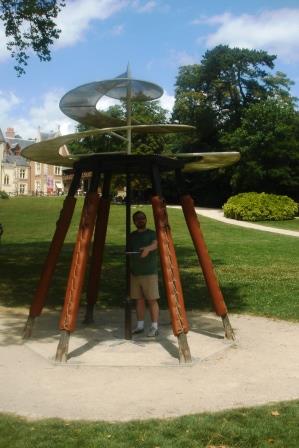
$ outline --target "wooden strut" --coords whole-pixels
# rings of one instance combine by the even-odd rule
[[[234,333],[229,320],[227,308],[214,270],[213,265],[206,246],[205,243],[198,218],[194,206],[194,202],[190,195],[183,195],[180,199],[186,222],[201,266],[207,287],[209,291],[216,314],[222,318],[226,338],[233,340],[235,339]]]
[[[87,301],[85,317],[83,323],[88,325],[94,323],[94,308],[97,298],[100,283],[104,249],[107,231],[110,207],[110,200],[109,195],[111,179],[111,174],[106,172],[104,179],[102,191],[102,196],[100,197],[97,212],[97,218],[95,227],[93,247],[87,290]]]
[[[77,190],[81,177],[81,171],[79,170],[75,173],[67,196],[64,201],[63,206],[56,224],[56,228],[41,274],[29,312],[29,316],[23,331],[23,338],[27,339],[31,337],[35,320],[41,313],[45,303],[46,298],[62,247],[73,216],[76,203],[76,199],[74,196]]]
[[[173,334],[178,337],[179,353],[179,359],[180,363],[188,363],[192,362],[191,355],[187,340],[186,334],[189,329],[184,303],[183,294],[174,246],[170,229],[165,202],[158,195],[151,198],[158,243],[162,270],[165,290],[172,322]]]
[[[126,258],[126,296],[124,302],[124,336],[126,340],[132,340],[132,308],[130,294],[130,284],[131,280],[130,265],[130,257],[127,253]],[[131,176],[128,171],[126,174],[126,250],[128,250],[128,246],[131,229]]]
[[[68,347],[66,341],[69,337],[70,333],[75,330],[76,323],[79,307],[81,293],[87,264],[89,248],[95,224],[96,216],[98,208],[99,197],[97,191],[99,180],[99,173],[93,172],[90,189],[85,199],[78,231],[76,243],[73,254],[68,280],[63,309],[61,314],[59,326],[61,331],[61,335],[56,354],[55,360],[59,362],[67,361]]]

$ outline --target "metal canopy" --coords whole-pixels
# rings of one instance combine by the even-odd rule
[[[62,112],[71,118],[83,124],[96,127],[111,126],[118,126],[128,124],[127,121],[114,118],[97,109],[97,105],[103,96],[107,96],[114,99],[127,101],[131,104],[131,101],[146,101],[158,99],[163,95],[163,89],[156,84],[147,81],[132,79],[128,68],[127,72],[113,79],[88,83],[71,90],[64,95],[60,101],[59,105]]]
[[[188,173],[193,172],[204,171],[212,169],[221,168],[234,164],[240,160],[240,152],[211,152],[209,153],[192,153],[186,154],[182,153],[177,155],[178,159],[184,162],[184,167],[182,171]]]
[[[91,169],[96,166],[100,169],[109,165],[114,164],[118,172],[148,172],[147,168],[140,166],[145,163],[154,161],[146,156],[131,156],[131,134],[140,133],[164,134],[169,133],[189,132],[196,129],[192,126],[176,124],[142,124],[135,121],[131,116],[131,101],[147,101],[156,99],[162,96],[164,90],[156,84],[147,81],[132,79],[129,67],[126,72],[113,79],[88,83],[71,90],[62,97],[59,105],[62,112],[71,118],[83,124],[97,128],[82,132],[71,134],[40,142],[29,146],[22,151],[22,155],[28,159],[47,164],[68,167],[72,167],[82,162],[85,168]],[[172,154],[164,158],[163,169],[172,169],[176,166],[181,167],[183,172],[193,172],[225,167],[237,162],[241,155],[237,152],[223,152],[221,153],[204,153]],[[64,151],[61,151],[61,147],[73,141],[105,134],[118,138],[127,143],[127,152],[86,154],[68,154]],[[96,108],[103,95],[126,102],[127,112],[126,120],[118,119]],[[156,160],[161,165],[161,158]],[[120,162],[124,165],[120,169]],[[130,155],[129,159],[125,156]],[[175,159],[178,163],[174,164]]]
[[[22,155],[31,160],[52,165],[68,167],[73,166],[74,162],[83,157],[85,158],[90,156],[92,154],[79,154],[81,155],[71,154],[65,155],[61,150],[62,146],[77,140],[81,140],[83,138],[108,134],[115,136],[115,132],[120,133],[126,132],[128,128],[126,125],[121,127],[116,127],[90,130],[61,136],[30,145],[22,151]],[[132,131],[140,134],[144,133],[161,134],[183,132],[188,132],[194,128],[192,126],[184,125],[161,125],[134,125],[130,126]],[[103,153],[97,153],[97,157],[101,157]],[[113,155],[116,153],[110,153]]]

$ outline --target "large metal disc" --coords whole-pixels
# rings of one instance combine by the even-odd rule
[[[145,81],[126,78],[115,78],[115,79],[89,83],[80,86],[67,92],[62,98],[59,105],[62,112],[71,118],[83,124],[100,128],[104,126],[118,126],[126,124],[125,121],[111,117],[97,109],[97,104],[104,95],[118,100],[125,99],[130,91],[130,101],[146,101],[160,98],[163,94],[163,89],[156,84]]]
[[[211,152],[209,153],[185,153],[177,154],[177,157],[184,160],[186,162],[182,171],[185,172],[196,172],[219,168],[223,168],[230,165],[234,164],[240,160],[240,152]]]
[[[83,138],[97,136],[105,134],[115,136],[124,132],[129,128],[131,129],[133,133],[144,133],[161,134],[183,132],[189,132],[194,129],[193,126],[172,124],[158,124],[156,125],[138,125],[114,127],[110,128],[97,129],[60,136],[53,139],[47,140],[37,143],[31,145],[22,150],[22,155],[31,160],[52,165],[67,167],[72,167],[74,163],[82,157],[88,157],[92,154],[83,154],[79,156],[65,153],[62,148],[64,145]],[[102,153],[98,153],[99,157]]]

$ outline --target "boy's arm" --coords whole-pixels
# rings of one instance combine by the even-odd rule
[[[156,238],[155,240],[153,240],[151,244],[147,246],[140,248],[141,252],[140,256],[141,258],[145,258],[151,252],[157,249],[158,245]]]

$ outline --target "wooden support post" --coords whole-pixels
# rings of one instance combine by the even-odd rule
[[[67,357],[69,345],[70,336],[70,332],[65,330],[62,330],[59,342],[57,349],[55,360],[57,362],[67,362]]]
[[[60,361],[67,358],[68,345],[64,342],[66,338],[65,332],[72,333],[75,329],[81,293],[82,290],[88,257],[89,247],[94,228],[99,199],[97,191],[99,180],[99,173],[93,173],[90,189],[86,196],[81,217],[76,243],[73,254],[72,262],[69,275],[63,310],[62,310],[59,327],[62,332],[56,355],[56,360]]]
[[[126,256],[126,295],[124,304],[125,308],[125,316],[124,314],[125,322],[125,332],[124,330],[126,340],[132,340],[132,317],[130,293],[130,258],[128,254]],[[129,237],[131,229],[131,178],[130,173],[127,172],[126,177],[126,250],[128,249],[128,245]]]
[[[35,321],[35,317],[29,315],[24,328],[23,331],[23,339],[28,339],[31,337]]]
[[[94,307],[96,302],[99,289],[101,274],[103,259],[103,255],[107,230],[110,206],[110,202],[109,195],[111,179],[111,173],[105,173],[102,191],[102,195],[99,201],[97,213],[97,219],[95,229],[93,246],[87,291],[87,301],[85,317],[83,323],[88,325],[94,323]]]
[[[29,312],[29,316],[24,328],[23,334],[23,338],[27,339],[31,337],[35,318],[41,314],[54,272],[65,238],[71,222],[76,202],[76,198],[74,197],[79,185],[81,177],[81,170],[76,170],[67,196],[64,201],[62,210],[56,224],[56,228],[47,256],[42,271]]]
[[[226,315],[222,317],[222,320],[225,333],[225,337],[230,340],[235,340],[235,335],[229,320],[228,314],[226,314]]]
[[[226,337],[229,339],[235,339],[233,330],[230,324],[227,314],[227,308],[214,270],[213,265],[206,246],[194,206],[194,202],[190,195],[183,195],[181,198],[181,202],[186,222],[196,250],[199,262],[201,266],[207,287],[209,291],[216,314],[222,318]]]
[[[191,363],[192,361],[192,359],[188,343],[186,334],[184,333],[180,333],[178,336],[179,356],[179,362],[182,363]]]
[[[189,329],[185,308],[183,294],[177,261],[166,208],[166,204],[160,196],[152,196],[152,205],[155,224],[162,271],[165,290],[171,317],[173,333],[178,338],[179,354],[180,363],[188,363],[192,361],[190,350],[188,345],[186,333]],[[161,194],[159,175],[158,171],[154,166],[152,179],[154,191]]]

